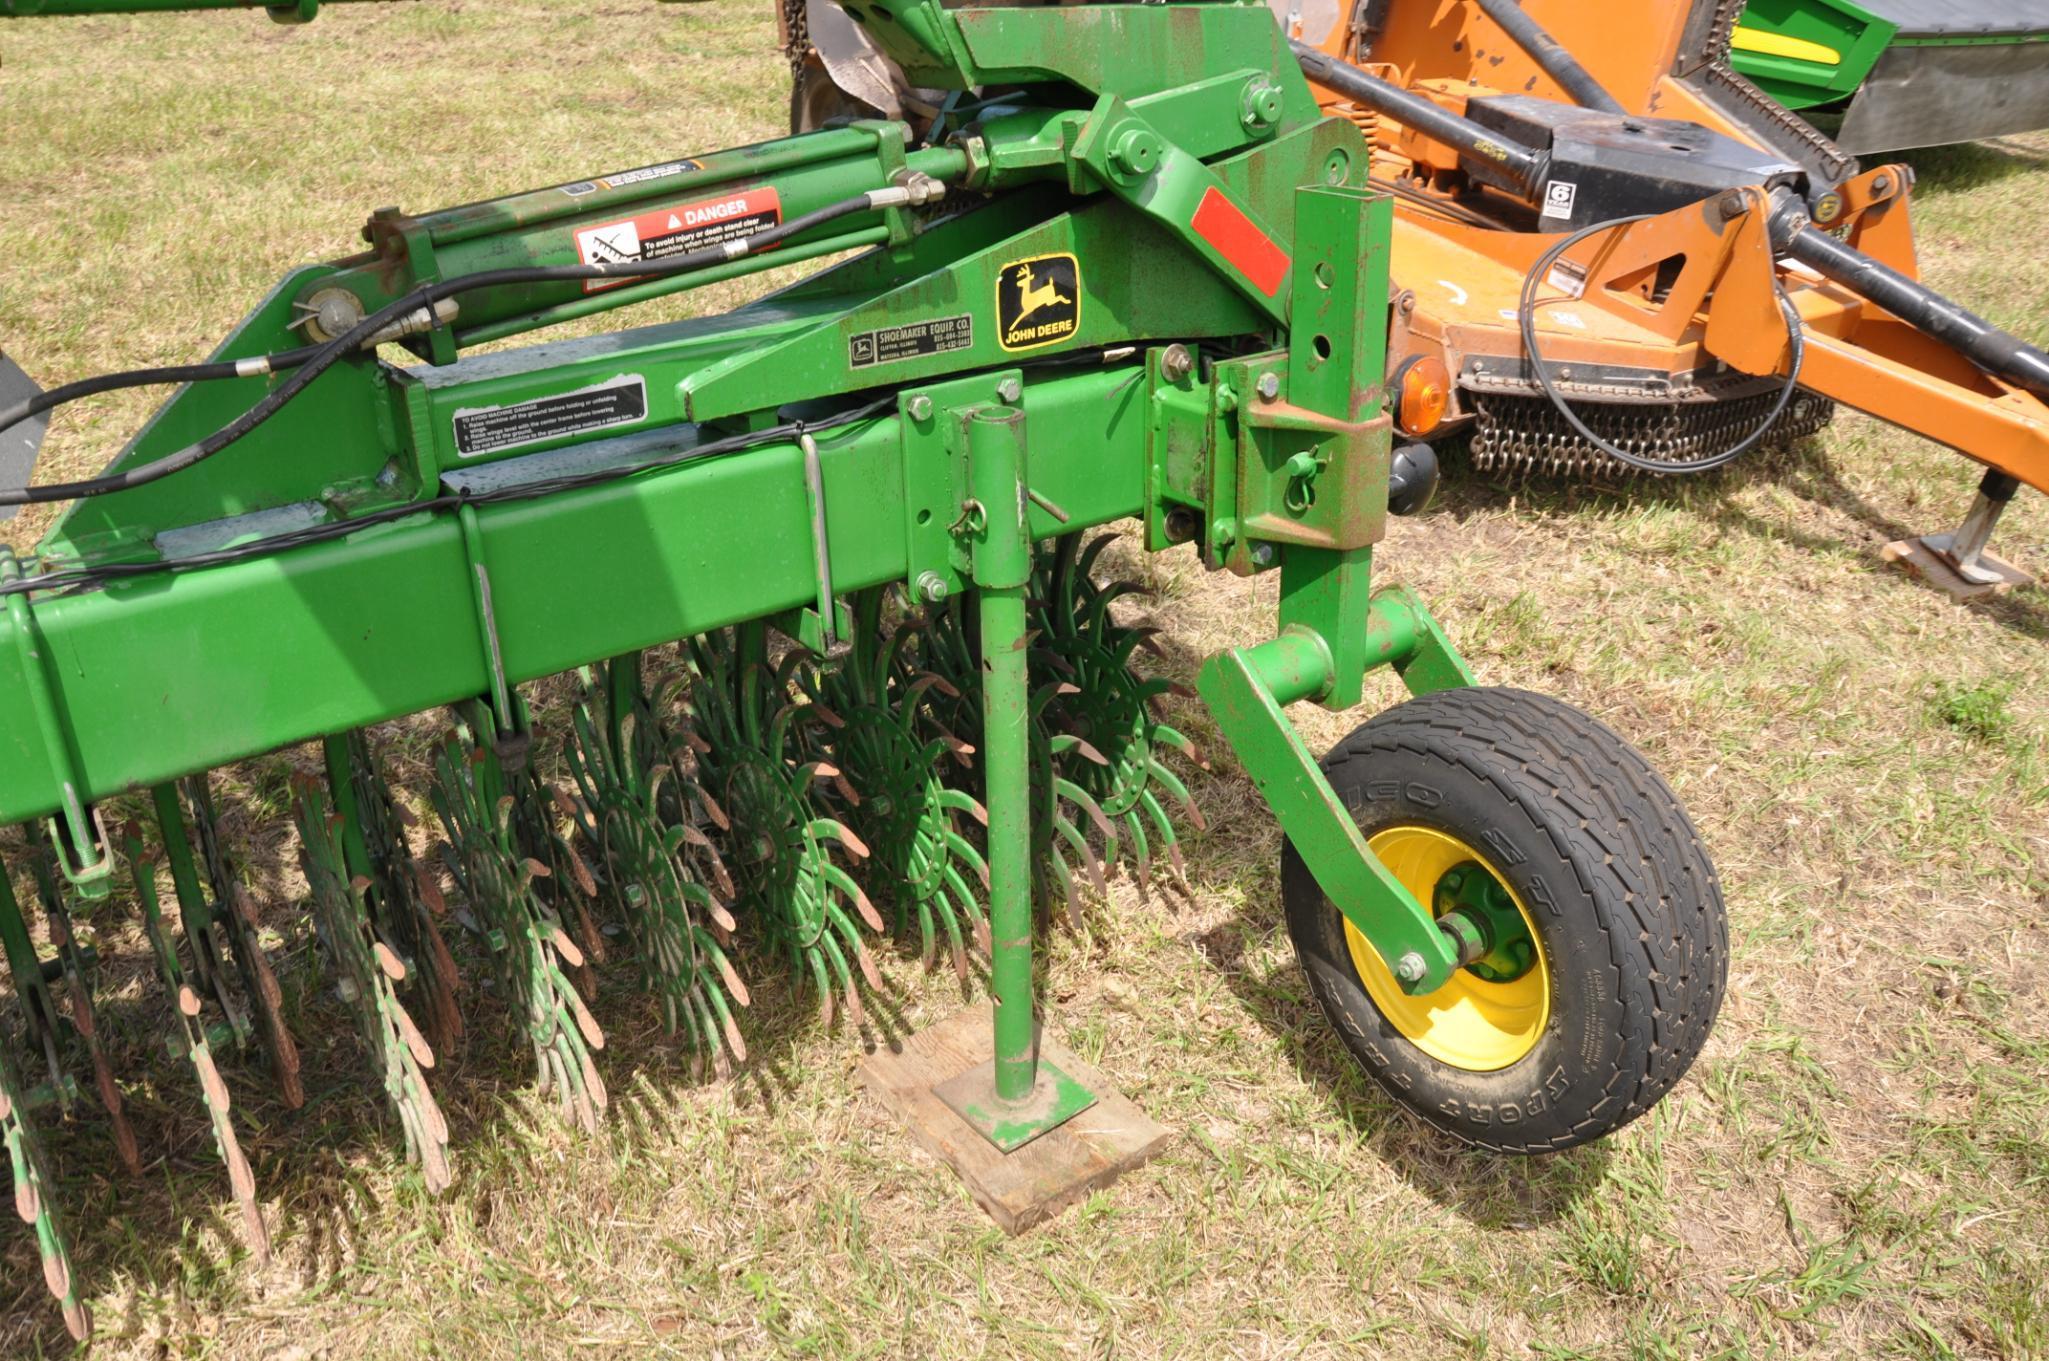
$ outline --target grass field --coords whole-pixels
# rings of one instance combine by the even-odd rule
[[[1486,680],[1558,693],[1630,735],[1686,799],[1724,876],[1734,940],[1730,998],[1704,1059],[1654,1115],[1600,1146],[1532,1163],[1459,1152],[1400,1112],[1346,1059],[1295,968],[1277,906],[1277,832],[1228,758],[1198,784],[1212,830],[1189,841],[1193,896],[1142,903],[1126,882],[1052,953],[1053,1024],[1180,1139],[1161,1160],[1030,1236],[1010,1241],[851,1083],[859,1042],[766,999],[751,1020],[756,1062],[735,1082],[700,1081],[623,979],[600,1000],[615,1117],[595,1139],[570,1134],[532,1097],[486,996],[436,1082],[455,1130],[456,1190],[427,1198],[328,999],[297,998],[310,1104],[284,1113],[255,1064],[227,1071],[279,1250],[267,1271],[246,1263],[192,1083],[163,1054],[168,1017],[111,908],[92,921],[109,959],[105,1019],[150,1168],[127,1180],[90,1108],[54,1142],[106,1357],[314,1358],[652,1356],[2049,1357],[2049,988],[2035,969],[2049,951],[2049,593],[1963,610],[1878,564],[1882,542],[1951,526],[1976,480],[1964,462],[1850,415],[1817,443],[1701,482],[1613,491],[1455,481],[1433,514],[1396,525],[1379,562],[1428,598]],[[346,253],[369,209],[435,207],[759,138],[780,130],[785,83],[767,4],[443,0],[335,10],[306,30],[243,15],[6,24],[0,44],[0,344],[43,382],[200,356],[294,263]],[[2035,342],[2049,341],[2049,137],[1919,155],[1921,235],[1930,279]],[[1271,627],[1271,587],[1212,578],[1180,554],[1126,563],[1152,586],[1171,673]],[[266,870],[258,886],[292,953],[305,945],[280,851],[286,754],[236,772],[236,825]],[[65,1352],[27,1233],[0,1221],[0,1357]],[[112,398],[60,426],[46,476],[97,468],[148,406]],[[961,1005],[952,979],[889,963],[900,1026],[914,1029]],[[2049,572],[2049,509],[2029,493],[2000,533],[2001,552]],[[1360,714],[1301,718],[1319,750],[1395,695],[1383,684]],[[1221,745],[1197,708],[1178,715],[1211,752]],[[25,547],[46,520],[30,515],[0,533]],[[413,752],[428,720],[395,735]]]

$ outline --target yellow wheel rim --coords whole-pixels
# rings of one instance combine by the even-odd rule
[[[1381,831],[1370,839],[1369,847],[1394,876],[1426,906],[1434,901],[1440,881],[1455,867],[1477,863],[1508,893],[1537,947],[1531,967],[1519,977],[1504,982],[1488,981],[1469,968],[1459,970],[1442,988],[1423,996],[1406,995],[1367,938],[1347,919],[1345,926],[1350,953],[1360,980],[1380,1013],[1407,1039],[1439,1062],[1465,1071],[1489,1072],[1507,1068],[1531,1053],[1543,1033],[1550,1013],[1550,984],[1540,931],[1528,908],[1486,857],[1459,839],[1426,827],[1404,826]]]

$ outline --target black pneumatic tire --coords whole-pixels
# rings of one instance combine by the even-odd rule
[[[1518,690],[1481,688],[1437,692],[1384,712],[1356,730],[1326,757],[1322,768],[1368,838],[1391,827],[1427,827],[1481,849],[1535,919],[1550,982],[1549,1018],[1527,1054],[1495,1072],[1469,1071],[1433,1057],[1395,1027],[1371,1000],[1349,950],[1343,917],[1321,891],[1291,844],[1283,848],[1282,882],[1289,933],[1319,1003],[1356,1059],[1390,1094],[1429,1122],[1471,1144],[1505,1153],[1558,1151],[1603,1136],[1645,1113],[1685,1074],[1708,1038],[1725,990],[1727,961],[1726,913],[1716,873],[1676,796],[1639,753],[1607,726],[1552,698]]]

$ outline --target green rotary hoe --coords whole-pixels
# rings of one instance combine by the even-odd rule
[[[746,1062],[748,1007],[772,989],[803,993],[828,1025],[866,1029],[891,949],[985,982],[994,1002],[868,1058],[866,1081],[1016,1229],[1150,1154],[1164,1135],[1040,1025],[1036,927],[1083,911],[1119,875],[1144,886],[1180,877],[1196,756],[1121,598],[1090,529],[1132,519],[1146,550],[1185,549],[1213,570],[1279,576],[1276,629],[1201,666],[1199,699],[1287,833],[1281,873],[1289,931],[1330,1023],[1399,1104],[1471,1144],[1535,1154],[1598,1138],[1647,1111],[1700,1052],[1724,989],[1726,924],[1714,871],[1670,788],[1610,729],[1547,698],[1480,686],[1419,599],[1371,579],[1388,516],[1421,509],[1436,479],[1428,449],[1397,447],[1386,409],[1391,213],[1354,124],[1322,115],[1268,9],[1230,4],[946,9],[936,0],[855,0],[847,8],[919,85],[966,91],[929,136],[866,121],[423,215],[375,214],[362,253],[288,276],[207,362],[76,382],[0,410],[9,431],[118,386],[182,385],[102,476],[0,492],[0,506],[67,503],[32,554],[0,549],[0,816],[12,877],[0,877],[0,925],[19,1005],[0,1042],[0,1109],[15,1198],[73,1331],[89,1328],[49,1155],[52,1131],[95,1104],[131,1169],[144,1163],[94,1014],[98,960],[73,925],[134,907],[255,1256],[269,1233],[228,1085],[266,1071],[286,1108],[307,1102],[287,999],[333,996],[429,1188],[457,1178],[436,1058],[481,1024],[520,1026],[538,1085],[574,1125],[596,1127],[608,1107],[601,1012],[630,986],[716,1071]],[[290,793],[307,914],[258,902],[210,770],[295,747]],[[704,284],[830,256],[817,274],[726,314],[520,348],[476,348]],[[1285,715],[1298,702],[1350,711],[1383,666],[1413,693],[1317,761]],[[429,775],[394,780],[387,720],[445,712]],[[12,13],[136,7],[11,0]]]

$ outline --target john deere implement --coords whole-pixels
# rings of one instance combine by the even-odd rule
[[[96,963],[68,928],[75,913],[131,902],[158,960],[170,1030],[200,1088],[252,1252],[268,1240],[261,1192],[240,1149],[233,1086],[264,1066],[288,1107],[307,1101],[285,998],[329,993],[431,1189],[463,1175],[438,1096],[447,1050],[488,1015],[521,1027],[537,1085],[579,1127],[605,1118],[604,980],[644,989],[666,1027],[714,1069],[747,1062],[748,1013],[771,989],[808,998],[823,1023],[856,1032],[872,1017],[891,945],[988,983],[994,1007],[870,1059],[867,1077],[1015,1228],[1149,1154],[1162,1133],[1039,1028],[1034,910],[1077,915],[1110,878],[1179,879],[1195,755],[1090,529],[1132,518],[1146,550],[1187,549],[1214,570],[1279,576],[1276,630],[1205,662],[1199,698],[1284,827],[1288,924],[1316,993],[1346,1044],[1399,1102],[1463,1140],[1528,1153],[1596,1139],[1648,1110],[1700,1052],[1723,993],[1726,924],[1714,872],[1674,795],[1618,735],[1549,699],[1480,687],[1419,599],[1372,580],[1387,515],[1428,499],[1428,451],[1397,450],[1388,411],[1391,199],[1367,184],[1369,146],[1351,120],[1324,116],[1268,11],[1229,4],[945,9],[935,0],[863,0],[853,14],[918,85],[970,91],[932,142],[880,120],[608,174],[433,214],[374,216],[364,253],[288,276],[206,363],[74,384],[0,412],[10,428],[115,386],[184,385],[102,477],[0,494],[0,503],[72,503],[32,554],[0,549],[0,825],[10,825],[0,919],[18,1007],[0,1047],[0,1108],[16,1200],[74,1332],[88,1326],[47,1142],[72,1110],[99,1105],[130,1165],[143,1161],[95,1027]],[[287,747],[305,909],[253,900],[207,772]],[[472,355],[474,347],[766,267],[846,255],[808,280],[720,316]],[[1413,694],[1317,762],[1284,714],[1296,702],[1351,710],[1373,668],[1392,667]],[[443,714],[424,789],[392,782],[384,721]],[[264,947],[309,925],[319,948],[288,969]]]

